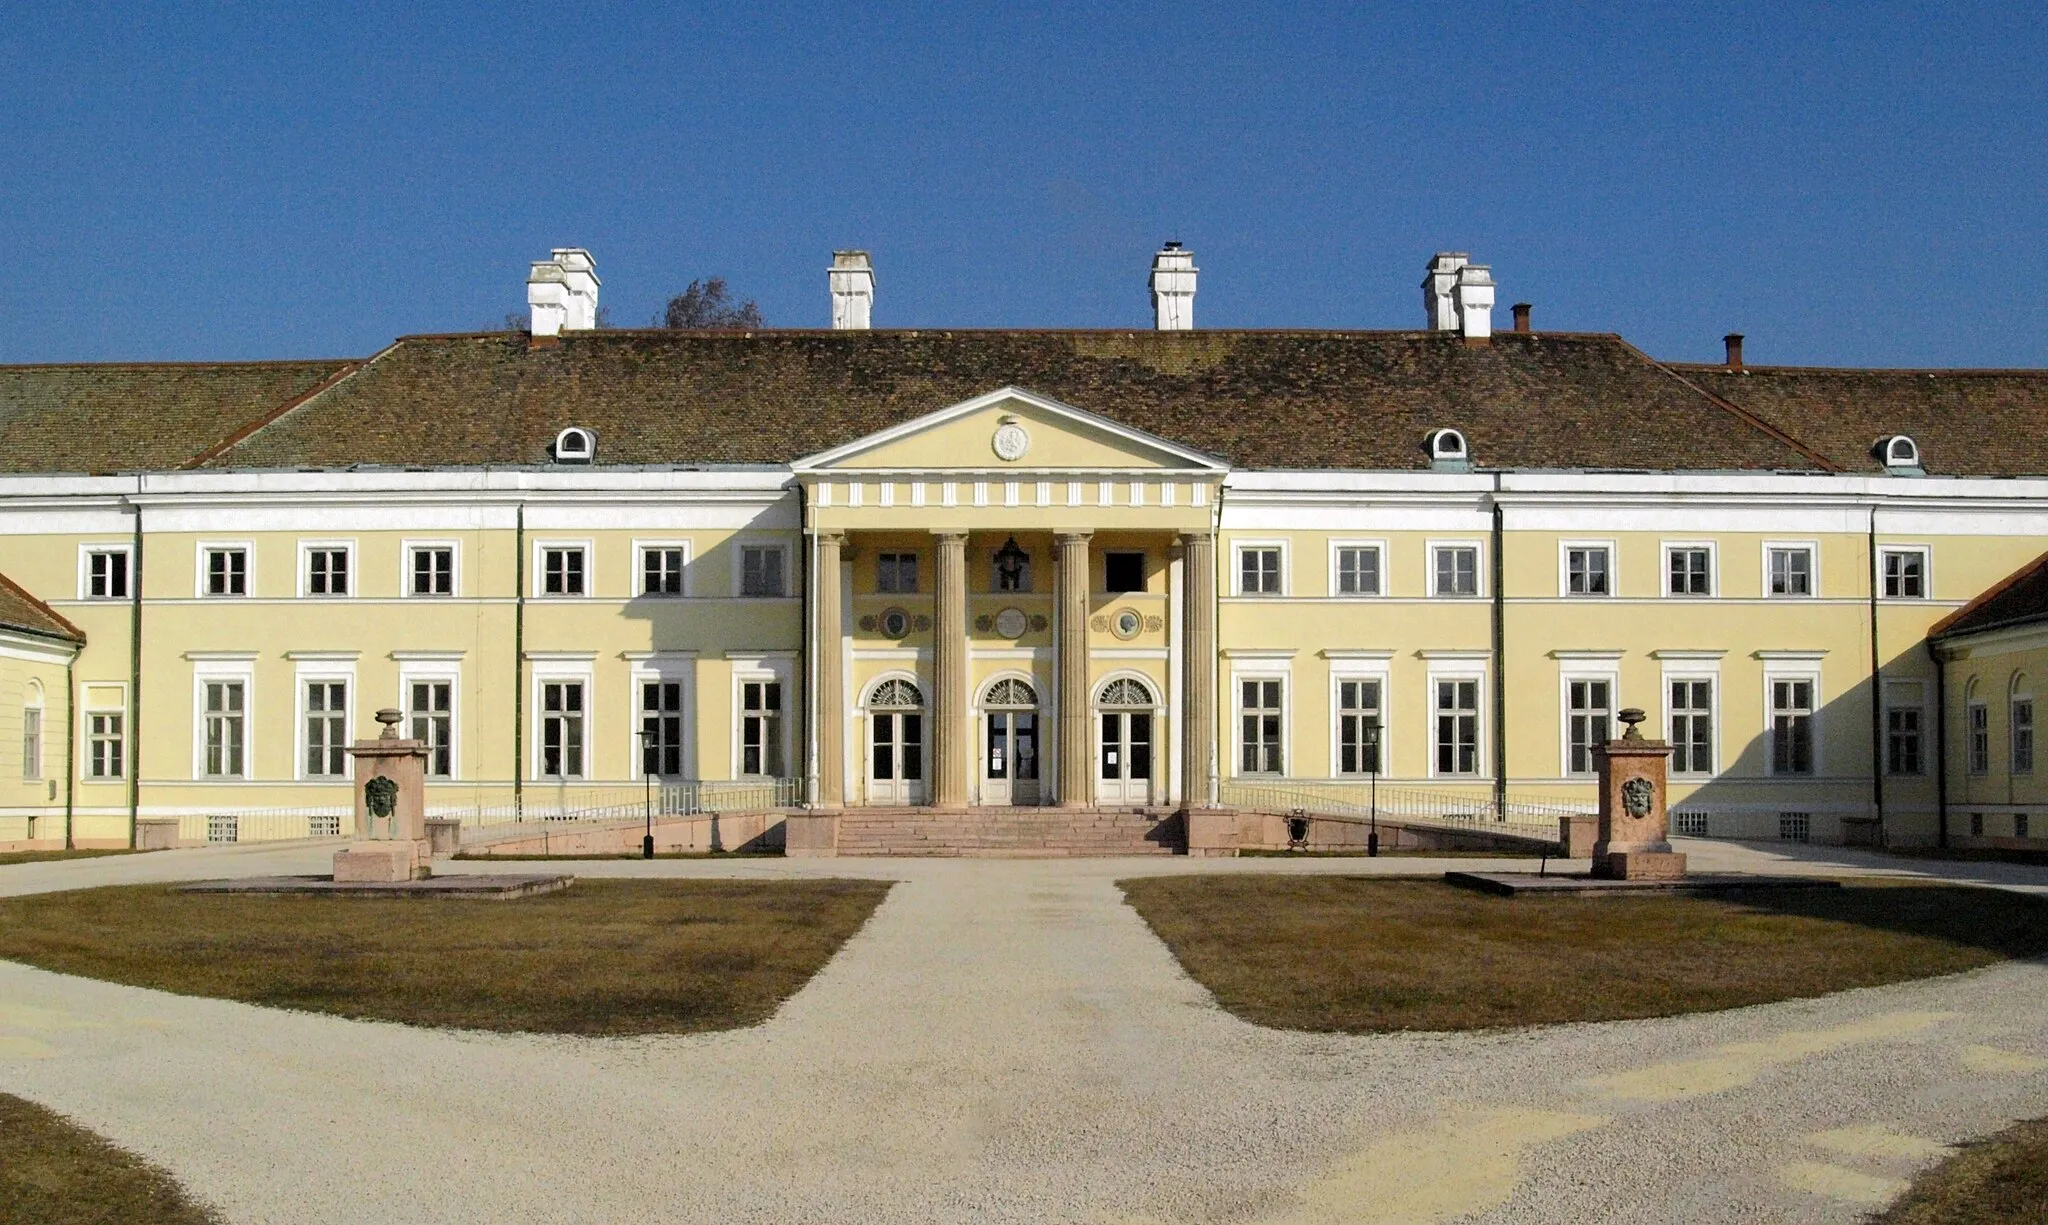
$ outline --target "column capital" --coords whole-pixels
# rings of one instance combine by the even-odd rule
[[[967,530],[950,528],[942,529],[931,529],[931,534],[941,542],[966,541],[970,534]]]
[[[838,529],[812,529],[812,536],[821,543],[844,545],[848,535],[846,531]]]
[[[1094,533],[1094,529],[1084,529],[1082,530],[1072,530],[1053,533],[1056,544],[1085,543],[1091,540]]]
[[[1212,542],[1216,534],[1213,530],[1201,529],[1199,530],[1181,530],[1176,537],[1176,543],[1184,546],[1195,543]]]

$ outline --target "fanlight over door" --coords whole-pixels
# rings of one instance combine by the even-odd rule
[[[877,684],[867,700],[868,746],[867,802],[871,805],[901,805],[921,803],[924,797],[924,700],[916,685],[896,677]]]
[[[1150,804],[1152,796],[1155,697],[1147,685],[1133,678],[1118,678],[1105,684],[1096,696],[1098,733],[1096,787],[1097,802],[1105,804]]]
[[[984,728],[980,796],[985,805],[1029,805],[1040,803],[1038,736],[1039,732],[1038,697],[1031,685],[1017,678],[1005,678],[992,683],[983,694]]]

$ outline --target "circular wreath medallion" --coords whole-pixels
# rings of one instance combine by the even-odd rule
[[[1014,421],[1006,421],[997,428],[992,437],[992,446],[995,453],[1002,460],[1012,462],[1021,459],[1028,451],[1030,444],[1029,434],[1022,426]]]
[[[1143,618],[1133,609],[1122,609],[1113,614],[1112,619],[1111,631],[1118,639],[1129,640],[1137,636],[1143,628]]]
[[[1028,621],[1026,614],[1022,610],[1013,607],[1000,610],[995,619],[996,632],[1002,637],[1013,639],[1020,637],[1026,632]]]
[[[886,637],[893,639],[900,639],[906,636],[911,628],[911,618],[907,612],[899,608],[892,608],[883,612],[879,619],[881,633]]]

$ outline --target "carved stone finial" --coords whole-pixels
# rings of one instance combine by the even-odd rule
[[[398,725],[403,719],[402,711],[394,708],[381,708],[375,714],[375,720],[384,726],[379,739],[394,740],[398,738]]]
[[[1642,740],[1638,725],[1648,717],[1641,708],[1625,708],[1618,712],[1617,718],[1626,726],[1622,738],[1624,740]]]

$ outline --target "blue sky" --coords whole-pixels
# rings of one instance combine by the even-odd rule
[[[401,333],[479,329],[522,306],[525,264],[558,244],[592,249],[614,323],[641,325],[693,277],[723,275],[777,326],[826,324],[825,265],[834,246],[866,246],[879,266],[876,326],[1145,327],[1144,271],[1159,241],[1178,236],[1198,253],[1200,327],[1417,327],[1422,266],[1434,249],[1465,249],[1493,266],[1502,302],[1532,301],[1537,328],[1613,330],[1663,358],[1717,360],[1724,331],[1745,331],[1753,363],[2048,366],[2048,5],[1454,4],[1413,5],[671,4],[23,5],[0,30],[0,214],[8,281],[0,361],[250,358],[370,353]]]

